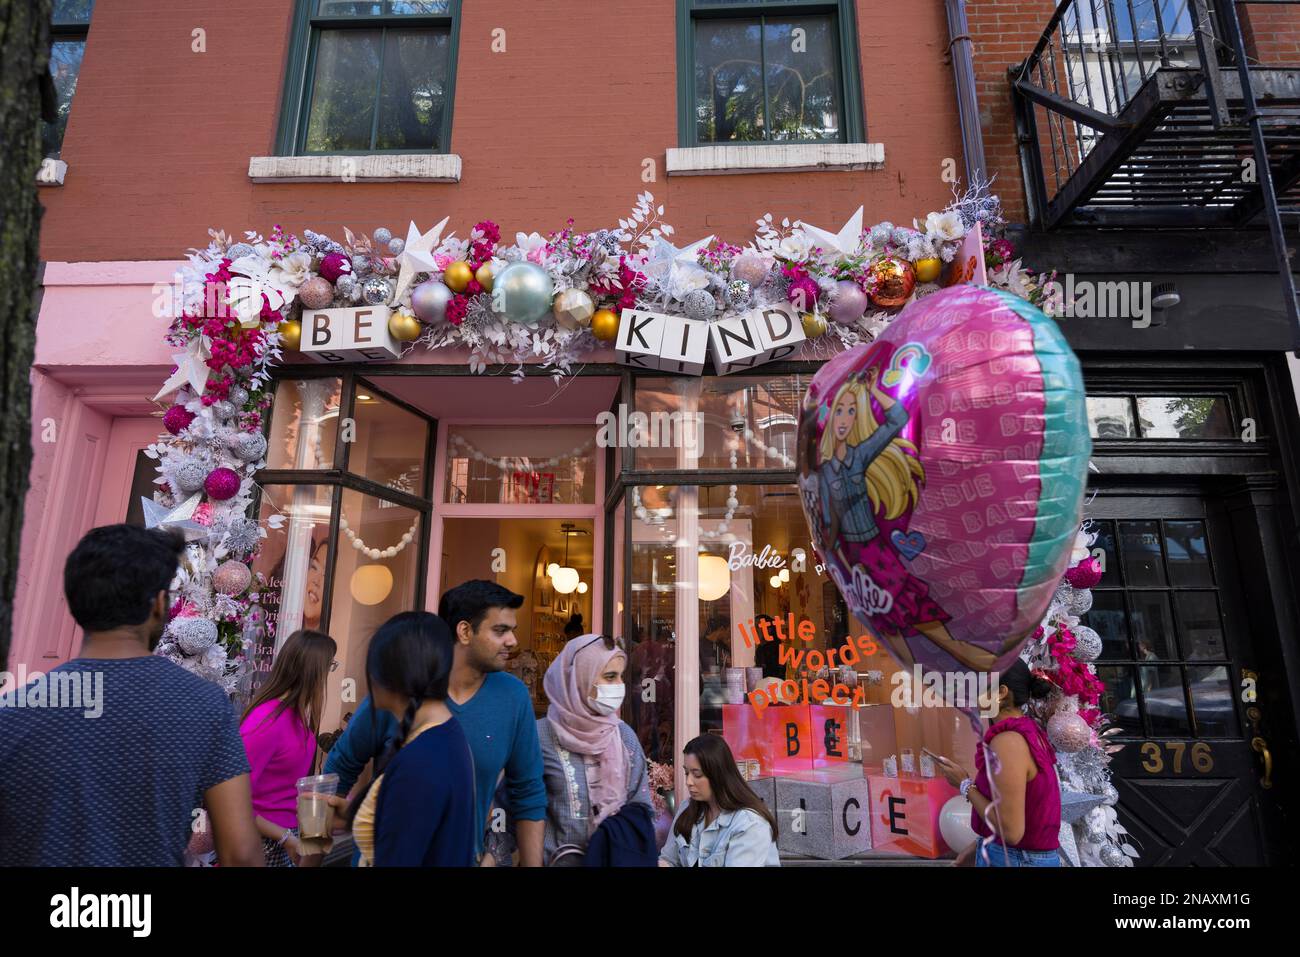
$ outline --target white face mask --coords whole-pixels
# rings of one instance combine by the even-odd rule
[[[620,709],[625,697],[626,685],[621,683],[616,685],[596,685],[596,698],[591,704],[600,714],[609,715],[617,713]]]

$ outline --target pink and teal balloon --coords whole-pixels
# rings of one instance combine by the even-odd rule
[[[801,410],[799,452],[801,499],[816,550],[851,610],[907,670],[918,664],[925,671],[994,671],[1007,666],[1040,621],[1067,566],[1082,512],[1090,446],[1080,366],[1056,324],[1035,306],[1007,292],[961,284],[909,304],[876,340],[838,355],[825,364],[811,382]]]
[[[839,324],[851,325],[861,318],[866,312],[869,300],[867,295],[857,283],[850,280],[840,280],[836,284],[828,310],[831,319]]]

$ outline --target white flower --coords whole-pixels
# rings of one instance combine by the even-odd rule
[[[298,288],[311,276],[312,257],[306,251],[297,251],[283,258],[269,273],[281,284]]]
[[[779,247],[779,252],[782,257],[789,260],[800,261],[808,259],[811,249],[811,242],[801,230],[797,230],[781,240]]]
[[[931,212],[926,218],[926,231],[928,235],[941,241],[960,240],[966,233],[959,213],[955,211],[941,213]]]
[[[522,232],[516,232],[516,246],[527,254],[532,251],[538,249],[543,249],[546,244],[546,239],[537,232],[526,234]]]
[[[695,290],[708,288],[710,284],[710,274],[701,267],[681,263],[673,265],[668,280],[668,288],[670,295],[677,299],[684,299],[686,295]]]

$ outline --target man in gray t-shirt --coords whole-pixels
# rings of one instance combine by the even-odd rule
[[[248,764],[238,729],[238,716],[220,688],[151,653],[163,633],[170,587],[185,543],[161,531],[118,525],[94,529],[83,538],[65,564],[65,591],[73,617],[86,632],[81,656],[0,696],[0,866],[177,866],[196,826],[211,827],[219,861],[226,866],[261,866],[264,856],[251,809]],[[202,804],[208,810],[206,825],[195,811]]]

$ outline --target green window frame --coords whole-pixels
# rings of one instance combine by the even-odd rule
[[[276,138],[277,155],[351,155],[429,153],[450,153],[462,0],[446,0],[446,11],[424,14],[390,12],[402,0],[372,0],[354,5],[381,8],[381,13],[340,15],[320,14],[321,0],[294,0],[294,15]],[[430,27],[447,30],[448,38],[446,92],[442,109],[442,123],[438,135],[439,149],[417,149],[413,148],[318,151],[307,151],[306,142],[320,32],[324,30],[387,30],[391,28],[417,29]],[[376,139],[379,110],[376,106],[371,135],[372,147]],[[378,77],[383,81],[382,43]]]
[[[51,52],[50,72],[54,76],[58,101],[59,119],[54,122],[41,122],[42,155],[56,160],[61,157],[63,139],[87,42],[95,0],[56,0],[52,7],[50,28]],[[75,63],[62,51],[75,52]]]
[[[753,146],[866,142],[866,129],[861,88],[860,59],[857,37],[856,5],[854,0],[677,0],[678,120],[680,147],[719,145]],[[695,54],[696,24],[702,21],[812,15],[833,16],[835,27],[842,137],[837,140],[735,140],[712,142],[698,140],[695,119]]]

